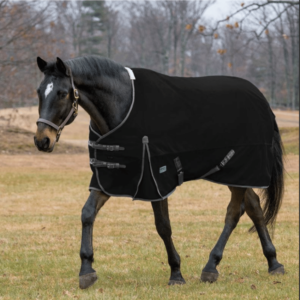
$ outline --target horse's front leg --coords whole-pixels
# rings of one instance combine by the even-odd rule
[[[170,279],[168,285],[180,284],[184,284],[186,282],[182,276],[180,269],[180,257],[177,252],[175,248],[171,237],[172,233],[169,217],[168,208],[168,200],[166,199],[164,200],[155,202],[151,202],[154,213],[155,219],[155,223],[157,231],[160,236],[163,240],[167,251],[168,256],[168,260],[171,270],[171,274]]]
[[[92,190],[89,197],[82,210],[82,214],[81,218],[82,222],[82,236],[80,253],[81,261],[81,267],[79,275],[79,288],[83,289],[87,288],[93,284],[97,279],[96,271],[92,268],[93,256],[93,246],[92,242],[93,236],[93,227],[94,221],[99,210],[105,203],[110,197],[100,191]]]

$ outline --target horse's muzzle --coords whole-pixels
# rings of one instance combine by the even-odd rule
[[[52,152],[53,148],[54,147],[50,148],[49,149],[50,143],[50,139],[47,137],[42,138],[44,139],[38,140],[35,135],[34,137],[34,141],[35,145],[39,151],[50,152]]]

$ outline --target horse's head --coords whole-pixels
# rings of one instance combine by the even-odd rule
[[[62,128],[66,125],[70,124],[75,118],[77,114],[78,98],[78,92],[74,87],[73,79],[71,69],[58,57],[56,63],[48,63],[39,57],[37,57],[37,63],[40,70],[45,76],[37,91],[39,99],[39,118],[37,122],[37,130],[34,138],[34,142],[39,151],[52,152],[54,146],[60,135]]]

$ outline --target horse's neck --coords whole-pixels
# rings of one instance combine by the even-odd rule
[[[126,70],[124,68],[124,81],[114,80],[112,85],[111,81],[108,88],[105,84],[105,80],[100,81],[98,86],[89,86],[88,83],[82,83],[79,89],[80,97],[80,101],[79,103],[83,108],[91,117],[91,124],[94,129],[102,135],[119,125],[126,116],[130,108],[132,100],[132,86]]]

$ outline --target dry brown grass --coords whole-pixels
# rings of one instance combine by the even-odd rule
[[[138,201],[133,202],[125,198],[111,198],[101,211],[95,223],[94,236],[95,261],[94,266],[99,276],[98,282],[88,290],[82,291],[78,288],[78,273],[80,265],[79,252],[81,233],[80,213],[89,193],[87,189],[91,175],[87,150],[80,148],[81,154],[41,154],[37,155],[28,132],[8,132],[11,140],[0,131],[0,149],[5,144],[8,150],[27,143],[31,150],[22,149],[14,155],[0,153],[0,300],[13,299],[298,299],[299,267],[298,227],[299,193],[299,165],[297,129],[282,129],[284,143],[288,153],[285,166],[287,171],[284,201],[278,217],[274,241],[279,261],[284,264],[287,272],[284,276],[270,277],[267,272],[267,264],[262,252],[256,233],[251,235],[246,232],[252,224],[248,217],[244,216],[230,238],[225,250],[223,260],[218,268],[220,275],[218,282],[212,285],[199,283],[200,273],[206,262],[210,251],[216,242],[223,228],[226,209],[230,195],[227,187],[203,181],[187,182],[170,197],[170,214],[175,245],[182,259],[182,272],[188,284],[181,287],[167,287],[169,271],[165,249],[155,229],[152,210],[149,203]],[[83,115],[82,124],[77,128],[76,122],[64,131],[65,138],[84,140],[87,130],[86,121]],[[69,135],[67,129],[76,132]],[[19,154],[25,151],[31,155]],[[71,149],[67,146],[62,152]]]
[[[94,236],[95,261],[94,265],[100,278],[98,282],[87,291],[78,290],[78,275],[80,260],[78,255],[81,233],[80,212],[88,195],[87,188],[91,174],[88,165],[88,158],[86,154],[72,155],[51,155],[0,155],[0,217],[0,252],[1,258],[0,281],[0,299],[191,299],[257,299],[297,299],[298,291],[298,188],[298,155],[288,154],[286,168],[289,173],[283,205],[279,214],[274,243],[276,247],[279,260],[285,265],[287,272],[285,276],[270,277],[267,273],[267,264],[256,236],[246,233],[252,223],[247,216],[243,217],[230,239],[224,253],[224,257],[219,267],[220,277],[216,284],[210,285],[199,282],[200,273],[208,258],[209,253],[221,232],[230,195],[227,187],[203,181],[189,182],[178,188],[170,199],[170,214],[175,245],[182,258],[182,270],[187,283],[184,287],[170,287],[166,286],[169,273],[165,249],[154,227],[153,215],[149,203],[138,201],[133,202],[125,198],[111,198],[101,211],[95,223]]]

